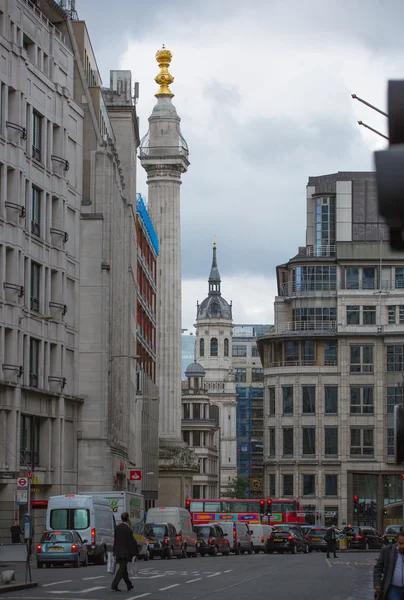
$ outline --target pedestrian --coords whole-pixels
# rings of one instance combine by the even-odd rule
[[[337,546],[336,527],[334,523],[327,531],[324,539],[325,539],[327,546],[327,558],[330,558],[330,552],[333,552],[334,557],[337,558],[336,551]]]
[[[119,567],[112,583],[111,588],[114,591],[120,591],[118,586],[122,578],[127,586],[128,591],[134,587],[129,578],[127,564],[131,561],[133,557],[138,557],[138,547],[129,522],[129,514],[125,512],[121,514],[121,523],[115,528],[113,551],[114,554]]]
[[[11,539],[12,543],[21,543],[21,539],[22,531],[18,521],[14,521],[13,525],[10,529],[11,535]]]
[[[404,532],[400,531],[397,537],[396,544],[390,544],[382,548],[374,568],[373,574],[375,595],[376,600],[404,600]]]

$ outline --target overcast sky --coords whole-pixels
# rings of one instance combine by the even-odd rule
[[[170,71],[176,80],[171,88],[175,96],[173,101],[182,120],[182,132],[189,145],[191,165],[181,188],[182,222],[183,326],[190,329],[194,323],[197,300],[202,301],[207,294],[213,237],[216,233],[223,297],[233,301],[234,322],[272,323],[276,265],[288,261],[305,242],[305,188],[308,177],[327,173],[373,169],[373,151],[384,146],[383,140],[358,125],[359,118],[385,133],[387,120],[350,98],[352,92],[385,110],[387,79],[404,77],[403,0],[128,0],[75,0],[79,18],[86,20],[104,83],[108,86],[110,69],[131,69],[134,80],[140,82],[140,96],[137,108],[142,136],[147,130],[147,119],[155,103],[157,65],[154,54],[164,44],[174,53]],[[138,168],[138,191],[147,197],[144,171]]]

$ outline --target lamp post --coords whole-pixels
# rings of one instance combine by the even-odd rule
[[[76,494],[78,494],[79,488],[79,441],[82,440],[82,431],[77,429],[76,434]]]

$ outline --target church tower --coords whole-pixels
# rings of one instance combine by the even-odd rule
[[[164,47],[155,54],[161,71],[154,80],[160,87],[156,95],[157,101],[149,118],[149,130],[141,141],[139,159],[147,174],[148,194],[148,210],[159,239],[159,256],[157,264],[156,323],[157,382],[159,389],[160,406],[159,410],[160,478],[159,502],[174,501],[181,502],[191,483],[181,475],[182,483],[178,484],[174,476],[176,468],[181,469],[184,456],[180,459],[177,455],[182,446],[181,427],[181,253],[180,226],[180,195],[181,175],[187,171],[189,165],[187,144],[181,133],[180,126],[180,119],[172,102],[173,95],[169,87],[173,83],[174,79],[168,70],[173,54]],[[168,476],[168,470],[172,476],[164,483],[164,473]],[[182,490],[178,500],[176,494],[178,490]],[[184,504],[170,504],[178,507]]]
[[[217,263],[217,247],[214,241],[213,250],[212,265],[208,281],[208,295],[202,303],[197,305],[196,332],[196,348],[195,353],[196,361],[202,365],[206,372],[205,381],[211,405],[219,407],[219,429],[217,433],[217,444],[220,448],[220,474],[219,489],[221,496],[225,496],[227,487],[233,478],[237,476],[236,412],[237,403],[236,386],[232,368],[232,332],[233,328],[232,307],[221,295],[221,280]]]

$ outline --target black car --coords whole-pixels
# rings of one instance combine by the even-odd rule
[[[373,548],[380,549],[383,545],[383,539],[374,528],[366,526],[361,527],[355,526],[344,527],[342,531],[346,536],[348,548],[357,549],[369,549]]]
[[[267,551],[270,555],[274,552],[282,553],[287,552],[295,554],[300,551],[305,553],[309,553],[309,546],[307,541],[304,537],[302,530],[299,526],[287,524],[273,526],[271,534],[267,540]]]
[[[203,557],[206,553],[212,556],[216,556],[219,552],[224,555],[228,556],[230,553],[230,544],[226,534],[222,531],[221,527],[216,525],[195,525],[194,529],[197,537],[197,550]]]
[[[326,552],[327,548],[327,543],[325,539],[325,536],[328,530],[328,527],[317,526],[319,527],[312,527],[305,531],[305,539],[307,540],[309,548],[309,552],[312,552],[314,550]],[[339,545],[337,540],[337,550]]]
[[[144,533],[148,540],[148,547],[151,560],[156,556],[171,559],[174,555],[181,559],[183,555],[181,535],[177,535],[175,527],[169,523],[146,523],[144,529]]]
[[[396,542],[397,536],[399,532],[403,527],[402,525],[395,525],[395,524],[387,527],[383,535],[383,543],[386,545],[391,544]]]

